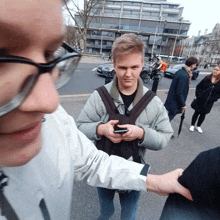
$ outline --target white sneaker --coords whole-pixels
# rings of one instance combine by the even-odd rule
[[[203,133],[202,129],[200,128],[202,127],[196,127],[196,128],[199,133]]]
[[[189,130],[192,132],[194,131],[195,127],[196,126],[190,126]]]

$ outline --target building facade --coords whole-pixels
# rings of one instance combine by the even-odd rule
[[[212,66],[214,66],[218,64],[220,64],[220,24],[217,23],[213,29],[211,33],[207,33],[207,28],[203,36],[199,31],[198,36],[194,36],[183,41],[184,47],[183,56],[187,57],[194,56],[199,60],[199,64],[202,65],[208,64]]]
[[[110,52],[112,45],[116,38],[125,33],[136,33],[142,40],[146,42],[147,48],[146,46],[145,56],[149,57],[152,55],[161,54],[172,55],[172,48],[181,40],[187,38],[187,33],[190,26],[190,22],[183,19],[182,15],[183,11],[183,7],[180,7],[179,4],[173,3],[169,3],[165,0],[159,0],[161,1],[153,0],[110,0],[106,1],[103,1],[103,8],[96,13],[91,22],[88,30],[87,41],[87,51],[93,53]],[[75,17],[80,25],[82,25],[80,18],[76,13]],[[94,8],[91,13],[98,9]]]

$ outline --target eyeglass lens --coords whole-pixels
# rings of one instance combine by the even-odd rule
[[[23,101],[25,99],[36,82],[39,75],[39,70],[37,66],[29,64],[17,63],[12,62],[8,63],[0,63],[0,91],[1,95],[0,104],[0,117],[18,107]],[[59,62],[55,65],[51,73],[50,73],[53,80],[55,84],[56,89],[58,89],[65,85],[71,78],[76,68],[79,61],[79,56],[73,56],[67,57]],[[54,54],[54,58],[59,57],[65,54],[69,53],[64,49],[59,48]]]

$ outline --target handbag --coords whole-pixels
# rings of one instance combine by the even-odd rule
[[[197,106],[198,101],[196,97],[192,102],[191,104],[191,108],[195,109],[193,110],[198,109],[198,104]]]

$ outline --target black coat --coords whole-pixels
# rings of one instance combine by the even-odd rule
[[[211,110],[213,106],[214,102],[216,102],[220,97],[220,81],[219,81],[215,84],[214,85],[211,81],[211,76],[207,77],[206,77],[197,85],[196,90],[196,99],[194,99],[191,105],[192,108],[197,111],[203,114],[208,114]]]
[[[205,207],[217,208],[219,211],[220,203],[220,147],[219,147],[200,153],[192,163],[188,167],[179,178],[179,182],[185,187],[190,190],[192,196],[195,203],[197,203]]]
[[[188,189],[192,195],[193,201],[187,199],[179,194],[170,194],[165,204],[160,220],[182,219],[193,220],[215,220],[220,219],[220,209],[219,211],[220,203],[220,147],[213,149],[200,153],[196,158],[186,169],[183,173],[178,179],[179,183]]]
[[[175,74],[170,87],[167,98],[165,104],[166,109],[170,112],[168,113],[175,115],[182,112],[182,107],[186,106],[186,101],[188,93],[189,87],[189,76],[185,69],[183,68],[178,71]]]

